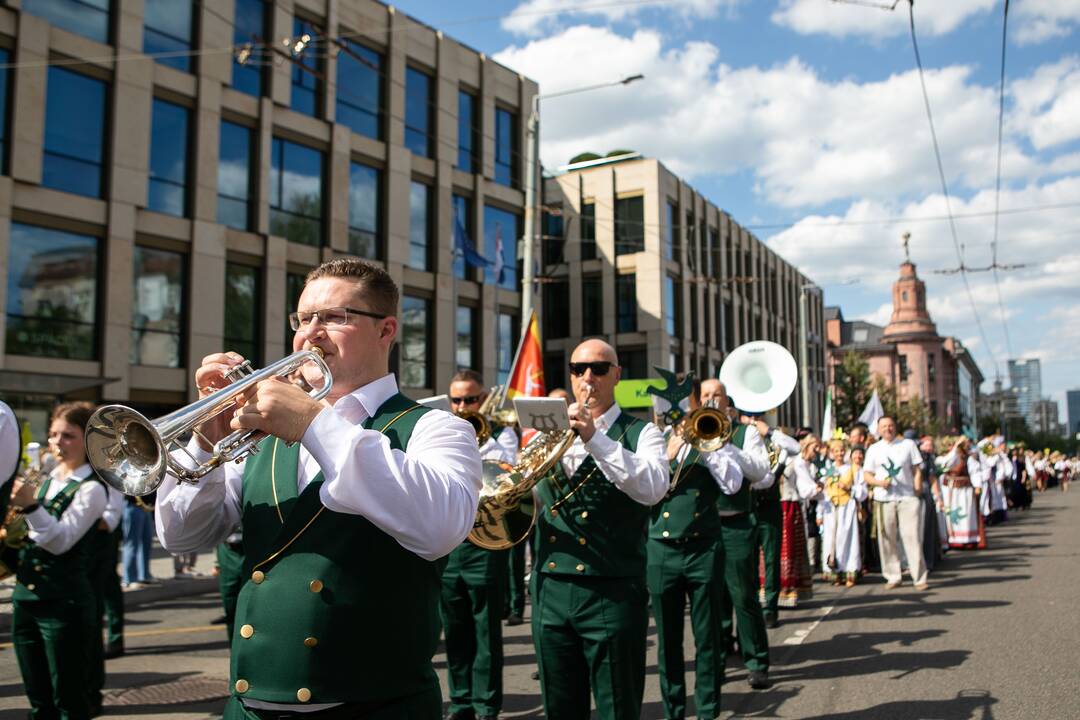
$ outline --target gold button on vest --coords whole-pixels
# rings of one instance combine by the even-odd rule
[[[585,545],[586,543],[586,538],[584,537],[580,537],[579,536],[578,541],[580,545]]]
[[[553,569],[556,567],[556,563],[554,561],[550,561],[548,564],[549,569]]]
[[[578,564],[575,569],[579,572],[584,572],[585,568],[585,564]]]
[[[699,512],[695,512],[694,514],[694,518],[696,519],[700,517],[700,513]]]
[[[304,703],[308,702],[311,698],[311,691],[307,688],[298,688],[296,695],[298,701]]]
[[[669,537],[670,533],[666,530],[662,532],[662,537],[666,537],[665,538]]]
[[[314,637],[307,637],[304,641],[304,645],[309,648],[315,647],[318,643],[318,639]]]
[[[250,687],[248,681],[244,679],[238,679],[235,684],[235,691],[241,694],[246,693]]]
[[[39,565],[35,565],[33,568],[36,572],[40,572],[43,570],[43,566]]]
[[[315,579],[317,580],[312,580],[309,584],[309,588],[313,593],[317,593],[321,592],[324,586],[321,580]]]
[[[26,586],[28,590],[33,591],[35,590],[36,586],[35,584],[31,583]]]
[[[665,518],[669,518],[670,516],[670,512],[668,511],[664,511],[662,515]]]
[[[556,540],[556,536],[552,535],[553,536],[549,536],[549,542],[551,543],[555,543],[557,539]]]
[[[587,519],[588,515],[588,511],[583,511],[580,516],[582,520],[583,519]]]
[[[248,624],[244,624],[240,629],[240,633],[241,637],[246,639],[252,637],[254,633],[254,629],[252,625]]]
[[[265,577],[265,572],[257,570],[252,573],[251,580],[256,584],[260,584],[264,581]]]
[[[552,517],[556,517],[558,514],[557,509],[552,509],[551,511],[551,515]]]

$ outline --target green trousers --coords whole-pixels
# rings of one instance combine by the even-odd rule
[[[498,715],[502,705],[502,678],[503,668],[502,617],[504,605],[504,586],[508,563],[508,551],[488,551],[465,542],[451,553],[442,576],[440,611],[447,653],[450,712],[472,709],[479,715]]]
[[[726,661],[726,652],[733,634],[732,615],[734,611],[740,648],[745,666],[752,671],[767,671],[769,666],[769,648],[763,613],[758,596],[759,585],[756,523],[751,513],[723,518],[721,531],[724,575],[721,615],[722,649],[723,654],[722,667]]]
[[[648,617],[646,588],[642,578],[609,578],[551,575],[533,572],[532,633],[540,675],[541,693],[546,717],[561,720],[587,720],[590,716],[590,691],[594,697],[599,720],[636,720],[640,717],[644,688]]]
[[[226,628],[228,637],[231,643],[233,636],[234,625],[238,595],[244,583],[243,570],[244,555],[231,548],[228,544],[222,543],[217,546],[216,555],[218,570],[218,585],[226,621]]]
[[[90,717],[88,682],[88,662],[89,634],[100,625],[93,621],[94,605],[91,598],[61,600],[13,601],[12,640],[31,710],[28,716],[33,720],[84,720]]]
[[[755,510],[754,514],[757,525],[757,543],[763,557],[764,567],[764,611],[775,616],[778,612],[778,605],[780,585],[780,559],[782,538],[783,512],[779,502],[761,503]]]
[[[721,556],[717,539],[696,540],[685,544],[649,538],[647,545],[647,584],[656,623],[658,670],[665,717],[672,720],[686,718],[686,688],[683,643],[686,602],[689,597],[691,625],[696,652],[695,667],[695,703],[697,718],[715,719],[720,713],[720,691],[723,678],[722,652],[719,622],[721,603],[721,584],[714,581],[722,577]]]
[[[526,593],[525,580],[525,546],[528,541],[521,541],[509,550],[509,569],[506,581],[506,606],[512,614],[524,615]]]
[[[88,663],[87,667],[89,700],[91,708],[100,707],[106,676],[105,670],[104,647],[102,637],[103,623],[108,632],[108,643],[118,643],[123,641],[123,597],[117,570],[121,537],[120,527],[109,533],[94,528],[89,532],[102,533],[91,545],[91,554],[88,560],[87,572],[93,591],[93,617],[91,629],[87,635],[88,647]]]
[[[368,707],[358,703],[352,715],[347,715],[354,720],[442,720],[442,701],[440,688],[436,683],[433,688],[409,697],[375,703]],[[223,714],[223,720],[277,720],[288,715],[276,710],[261,710],[245,707],[236,696],[231,696],[227,702]],[[297,713],[296,717],[303,717],[303,713]]]

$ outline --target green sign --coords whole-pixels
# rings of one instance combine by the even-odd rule
[[[615,401],[622,409],[639,409],[652,407],[652,396],[647,391],[648,387],[665,388],[665,382],[657,378],[636,380],[622,380],[615,386]]]

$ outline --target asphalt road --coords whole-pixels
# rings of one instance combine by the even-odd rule
[[[1080,564],[1080,492],[1065,494],[1053,490],[1036,498],[1036,507],[989,531],[990,549],[974,553],[951,553],[931,576],[931,590],[922,594],[908,587],[886,591],[877,575],[850,589],[837,590],[818,583],[814,600],[783,616],[781,627],[770,632],[773,688],[752,692],[737,658],[729,664],[723,700],[724,717],[959,720],[1080,718]],[[127,656],[109,662],[106,717],[207,718],[219,714],[227,688],[228,660],[223,628],[209,624],[220,613],[215,594],[144,603],[128,615]],[[537,683],[529,678],[534,666],[528,625],[506,629],[505,718],[542,717]],[[26,704],[13,652],[6,646],[0,649],[0,719],[25,717]],[[654,635],[650,629],[649,665],[643,718],[663,718],[655,666]],[[445,685],[445,659],[439,654],[435,663]],[[688,656],[692,656],[692,641],[687,637]]]

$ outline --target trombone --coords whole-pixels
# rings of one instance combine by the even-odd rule
[[[686,445],[700,453],[714,451],[721,448],[729,441],[733,431],[731,420],[726,413],[716,407],[710,402],[693,411],[680,420],[674,427],[673,432],[677,433]],[[669,493],[676,489],[691,451],[687,450],[680,462],[669,488]]]

